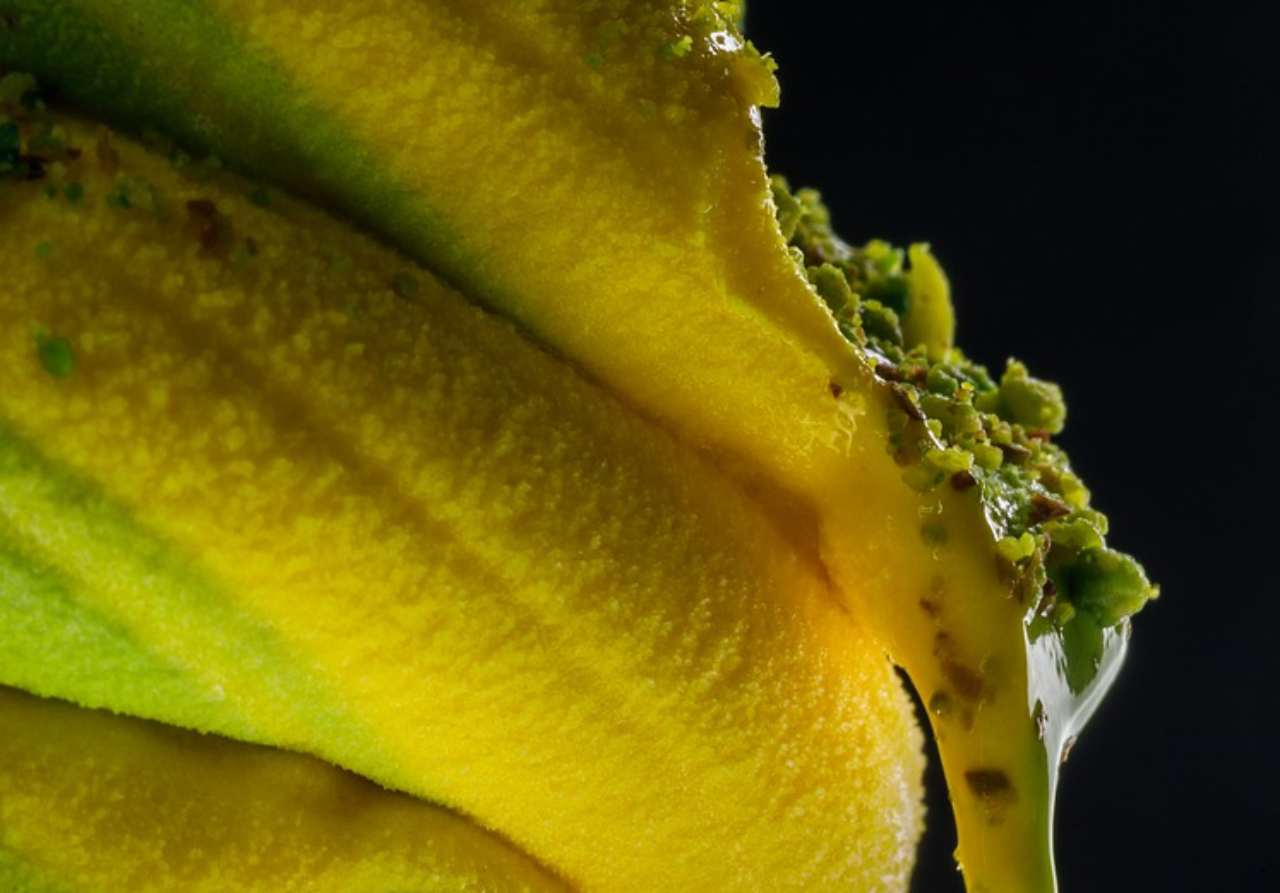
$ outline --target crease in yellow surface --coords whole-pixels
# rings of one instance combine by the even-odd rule
[[[12,689],[0,688],[0,884],[7,893],[159,893],[179,889],[196,893],[236,891],[378,893],[502,893],[563,891],[569,888],[519,851],[448,810],[388,791],[313,759],[35,698]]]

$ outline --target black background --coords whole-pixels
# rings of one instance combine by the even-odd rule
[[[1280,889],[1280,817],[1272,713],[1280,708],[1276,517],[1280,513],[1274,416],[1280,384],[1279,252],[1270,121],[1277,106],[1267,27],[1257,13],[1216,3],[848,4],[755,0],[748,16],[748,36],[779,60],[784,107],[765,114],[769,166],[798,185],[819,186],[847,240],[929,241],[951,277],[965,352],[996,368],[1010,352],[1066,388],[1071,416],[1062,441],[1112,523],[1112,543],[1141,557],[1164,593],[1137,618],[1128,667],[1066,765],[1058,810],[1059,875],[1066,891],[1247,891]],[[963,889],[949,856],[955,839],[937,769],[929,778],[931,819],[913,889],[932,892]]]

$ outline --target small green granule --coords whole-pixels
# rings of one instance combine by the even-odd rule
[[[903,343],[903,338],[899,316],[893,309],[875,300],[867,300],[862,302],[862,326],[868,336],[885,340],[895,346],[901,347]]]
[[[1036,549],[1036,539],[1030,532],[1024,532],[1021,536],[1016,538],[1007,536],[999,540],[996,544],[997,552],[1005,559],[1011,563],[1015,563],[1032,556]]]
[[[941,449],[933,448],[926,452],[924,458],[925,462],[937,469],[950,474],[970,471],[973,466],[974,455],[968,451],[955,447]]]
[[[808,276],[815,289],[833,314],[838,315],[847,311],[856,312],[856,304],[858,298],[851,289],[843,271],[831,264],[825,263],[820,266],[808,268]]]
[[[85,189],[83,185],[78,181],[74,181],[67,184],[64,188],[63,193],[67,201],[74,206],[78,206],[83,202]]]
[[[34,254],[38,260],[46,260],[52,255],[52,243],[47,240],[41,240],[35,244]]]
[[[1001,378],[996,411],[1007,421],[1022,425],[1029,429],[1046,431],[1051,434],[1061,433],[1065,424],[1066,414],[1065,402],[1060,388],[1055,384],[1031,377],[1025,365],[1015,360],[1009,360]]]
[[[269,208],[272,203],[272,196],[269,190],[264,187],[259,186],[254,188],[249,192],[248,197],[251,203],[260,208]]]
[[[1136,612],[1149,600],[1158,596],[1158,588],[1151,584],[1141,566],[1131,557],[1107,548],[1093,548],[1085,550],[1053,575],[1060,592],[1081,611],[1090,614],[1099,625],[1105,628],[1112,626]]]
[[[36,351],[41,365],[48,374],[56,378],[68,378],[75,370],[75,355],[70,341],[64,337],[45,334],[36,334]]]
[[[691,52],[693,44],[693,39],[691,35],[685,35],[675,40],[668,41],[660,45],[657,52],[660,57],[665,58],[682,58],[686,56]]]

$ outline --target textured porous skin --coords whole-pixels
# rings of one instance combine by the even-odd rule
[[[163,893],[179,889],[193,893],[238,891],[380,893],[390,890],[434,893],[551,893],[569,888],[506,843],[447,810],[391,792],[314,759],[36,698],[0,687],[0,888],[7,893],[122,893]]]
[[[880,645],[840,606],[805,534],[693,451],[403,258],[278,192],[261,208],[250,185],[230,177],[194,180],[119,138],[110,172],[94,159],[95,129],[64,119],[71,141],[87,151],[42,183],[9,183],[0,217],[0,258],[11,297],[0,304],[0,630],[0,682],[97,706],[316,754],[392,787],[452,806],[496,830],[585,889],[905,889],[921,822],[919,729]],[[51,374],[39,346],[63,338],[75,357],[70,374]],[[123,208],[107,199],[122,185],[147,198]],[[84,188],[78,203],[60,192],[73,180]]]

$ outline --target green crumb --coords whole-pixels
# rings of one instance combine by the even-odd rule
[[[249,201],[254,205],[261,208],[269,208],[272,204],[272,196],[269,190],[264,187],[259,186],[252,189],[248,194]]]
[[[657,52],[660,57],[665,58],[681,58],[686,56],[691,52],[693,44],[693,39],[691,35],[685,35],[677,39],[666,42],[659,46]]]
[[[1032,556],[1036,548],[1036,541],[1030,532],[1024,532],[1021,536],[1016,538],[1007,536],[999,540],[996,544],[996,548],[1000,556],[1011,563],[1016,563]]]
[[[83,201],[85,192],[83,184],[77,181],[69,182],[64,188],[63,191],[64,196],[68,202],[74,206],[80,205]]]
[[[603,55],[599,53],[589,53],[584,59],[585,63],[590,67],[594,69],[598,69],[602,67],[604,63]]]
[[[924,243],[905,251],[877,238],[855,246],[837,237],[820,195],[811,189],[792,190],[784,179],[775,175],[770,182],[777,223],[798,269],[830,311],[840,332],[862,355],[886,396],[887,450],[902,469],[903,483],[921,493],[930,493],[948,481],[957,492],[975,489],[1013,598],[1028,608],[1028,629],[1034,634],[1051,630],[1071,638],[1082,657],[1074,668],[1079,683],[1092,673],[1089,657],[1105,629],[1117,626],[1159,593],[1136,560],[1105,546],[1106,517],[1089,508],[1090,492],[1072,470],[1066,453],[1051,440],[1066,424],[1066,406],[1059,386],[1033,377],[1023,363],[1011,359],[998,380],[952,345],[954,318],[945,277]],[[924,525],[920,532],[931,545],[946,535],[941,526]]]
[[[53,248],[52,243],[47,240],[42,240],[36,243],[34,250],[35,257],[40,260],[46,260],[51,256]]]
[[[1055,384],[1032,378],[1023,363],[1010,359],[1000,380],[999,399],[1000,414],[1009,421],[1031,429],[1046,431],[1051,434],[1058,434],[1065,428],[1066,408],[1061,389]]]
[[[832,264],[825,263],[818,267],[808,269],[808,276],[816,290],[833,314],[839,314],[852,309],[858,298],[853,292],[843,272]]]
[[[953,447],[945,449],[931,449],[927,451],[924,458],[925,462],[941,471],[950,474],[960,472],[967,472],[973,467],[973,454],[960,448]]]
[[[411,301],[417,298],[420,288],[417,278],[410,273],[402,271],[397,273],[392,277],[391,286],[396,295],[405,300]]]
[[[67,338],[45,334],[37,334],[35,339],[37,356],[44,370],[50,375],[56,378],[66,379],[74,372],[76,363],[74,351],[70,342]]]

